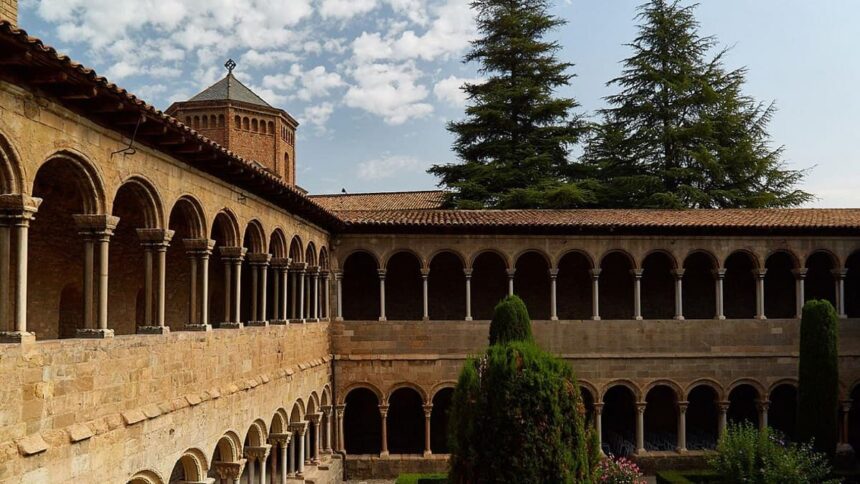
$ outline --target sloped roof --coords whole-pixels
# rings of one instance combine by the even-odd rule
[[[413,191],[346,194],[331,194],[311,195],[310,198],[327,209],[334,211],[372,210],[416,210],[437,209],[441,208],[444,201],[445,192],[440,190],[432,191]]]
[[[232,73],[228,73],[228,75],[203,91],[191,98],[188,102],[201,101],[209,101],[230,100],[244,102],[261,106],[272,108],[268,103],[256,94],[232,75]]]

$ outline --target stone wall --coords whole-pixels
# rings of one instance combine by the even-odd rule
[[[307,402],[312,393],[322,395],[330,379],[330,352],[327,322],[310,324],[214,331],[206,333],[177,332],[159,336],[132,335],[106,340],[61,340],[0,346],[0,372],[5,380],[0,391],[0,482],[125,482],[137,471],[152,470],[167,478],[180,455],[188,449],[198,449],[211,460],[216,441],[230,429],[243,438],[255,418],[268,423],[280,408],[288,414],[295,401]]]
[[[589,321],[537,321],[533,323],[536,338],[541,346],[570,361],[583,385],[600,395],[614,382],[622,379],[637,388],[642,399],[650,384],[661,381],[685,390],[697,380],[711,379],[726,396],[733,383],[750,381],[764,393],[781,381],[796,379],[799,326],[798,320]],[[332,322],[332,345],[336,360],[335,367],[336,397],[341,403],[352,386],[368,386],[386,398],[392,389],[406,383],[419,388],[428,402],[439,388],[454,385],[465,358],[482,352],[486,346],[489,324],[485,321],[379,322]],[[840,321],[840,378],[845,392],[860,381],[860,319]]]
[[[6,20],[17,26],[18,13],[18,9],[17,0],[0,0],[0,20]]]

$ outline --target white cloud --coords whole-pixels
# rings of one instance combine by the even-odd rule
[[[331,72],[327,72],[325,66],[318,66],[310,70],[300,74],[302,87],[297,94],[298,98],[307,101],[317,97],[325,97],[329,95],[328,91],[346,85],[338,73]]]
[[[323,129],[325,125],[328,121],[334,110],[334,104],[326,102],[319,105],[306,107],[300,118],[302,123],[311,125],[321,129]]]
[[[473,84],[481,81],[479,79],[461,78],[452,75],[447,78],[437,82],[434,87],[434,95],[440,101],[459,108],[465,107],[467,99],[467,94],[461,89],[465,82]]]
[[[283,51],[264,51],[262,52],[252,49],[243,54],[239,60],[239,64],[243,66],[247,65],[253,68],[264,67],[269,67],[273,65],[288,62],[295,62],[299,60],[299,56],[293,52]]]
[[[410,156],[396,156],[388,155],[380,158],[366,161],[359,163],[357,173],[359,179],[366,181],[371,181],[389,178],[393,178],[404,173],[424,173],[424,165],[417,159]]]
[[[347,19],[367,13],[376,8],[378,4],[376,0],[322,0],[320,7],[320,13],[323,18]]]
[[[383,117],[386,123],[394,125],[402,124],[410,119],[423,117],[433,112],[433,105],[423,102],[429,94],[424,86],[416,83],[422,74],[412,63],[403,64],[367,64],[356,67],[351,73],[357,84],[351,86],[344,97],[344,101],[347,106],[358,108]]]

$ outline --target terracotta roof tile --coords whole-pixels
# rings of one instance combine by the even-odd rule
[[[576,210],[402,210],[374,211],[370,210],[336,211],[337,215],[345,222],[347,231],[438,230],[442,229],[462,231],[495,231],[502,230],[514,232],[531,231],[568,233],[573,232],[604,232],[623,233],[634,232],[663,233],[709,231],[714,232],[767,232],[780,231],[816,233],[820,230],[846,232],[860,235],[860,209],[733,209],[711,210],[664,210],[580,209]]]
[[[367,210],[374,211],[439,209],[443,205],[445,192],[440,190],[434,191],[416,191],[346,194],[333,194],[313,195],[309,197],[324,207],[333,211],[342,211]]]

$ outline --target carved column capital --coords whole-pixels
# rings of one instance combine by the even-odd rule
[[[204,238],[196,239],[191,238],[187,239],[183,239],[182,243],[187,253],[191,255],[211,255],[216,243],[215,240]]]
[[[241,475],[247,461],[246,459],[241,459],[236,462],[217,462],[213,463],[214,470],[220,479],[225,480],[237,480]]]
[[[592,278],[595,279],[599,278],[600,275],[602,270],[599,268],[594,268],[589,270],[590,273]]]
[[[137,234],[142,246],[157,249],[166,249],[169,245],[174,234],[174,230],[168,230],[156,228],[142,228],[137,230]]]

